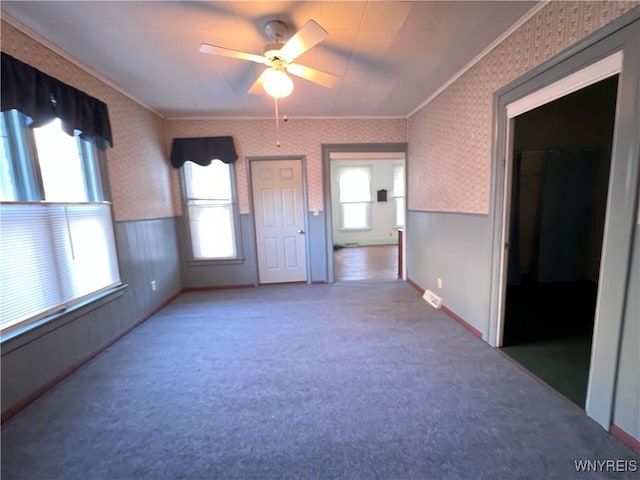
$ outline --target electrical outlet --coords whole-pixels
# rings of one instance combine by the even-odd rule
[[[157,289],[157,285],[155,280],[153,280],[149,283],[151,283],[151,287],[152,291],[156,291]]]
[[[437,286],[440,290],[441,288],[442,290],[443,284],[442,278],[437,278]]]

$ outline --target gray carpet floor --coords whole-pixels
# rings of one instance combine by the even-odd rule
[[[412,287],[401,281],[358,282],[318,286],[276,286],[253,289],[186,293],[2,426],[2,479],[277,479],[501,479],[638,478],[638,473],[576,473],[574,460],[639,459],[632,451],[597,425],[575,406],[440,312],[429,307]]]

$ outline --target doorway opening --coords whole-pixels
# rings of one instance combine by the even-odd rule
[[[335,282],[371,280],[395,280],[402,277],[402,243],[405,215],[405,152],[332,152],[329,156],[332,254],[334,278]]]
[[[618,75],[614,75],[514,118],[513,149],[506,286],[504,310],[503,352],[584,409],[587,392],[599,281],[612,152],[618,83]]]

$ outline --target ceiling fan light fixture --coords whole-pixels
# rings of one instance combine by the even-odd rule
[[[281,59],[282,55],[280,51],[284,44],[280,42],[274,42],[266,45],[263,50],[263,56],[272,61],[275,59]]]
[[[317,70],[302,64],[292,63],[300,56],[313,47],[327,38],[329,33],[311,18],[285,42],[282,41],[287,30],[287,26],[283,21],[275,20],[267,22],[265,29],[268,36],[272,41],[264,46],[263,55],[258,55],[204,43],[200,47],[200,52],[208,54],[250,61],[271,67],[264,71],[248,90],[252,94],[260,93],[261,88],[265,90],[267,94],[277,99],[287,97],[293,90],[293,83],[288,74],[294,75],[327,88],[333,87],[338,79],[335,75]]]
[[[288,96],[293,90],[293,83],[290,77],[283,70],[269,69],[264,72],[263,83],[265,91],[274,98],[283,98]]]

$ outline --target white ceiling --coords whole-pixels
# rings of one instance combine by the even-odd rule
[[[535,5],[534,1],[351,1],[345,2],[323,1],[312,2],[176,1],[152,2],[74,1],[16,2],[3,0],[0,4],[3,16],[7,15],[91,69],[142,103],[168,117],[271,117],[274,109],[273,99],[265,95],[248,95],[247,91],[265,67],[248,61],[202,54],[197,50],[202,42],[258,54],[269,40],[264,31],[266,20],[278,19],[287,22],[291,35],[309,19],[314,19],[329,32],[329,38],[299,57],[296,62],[340,76],[337,86],[327,89],[294,76],[294,93],[279,102],[281,114],[300,117],[407,116]]]

